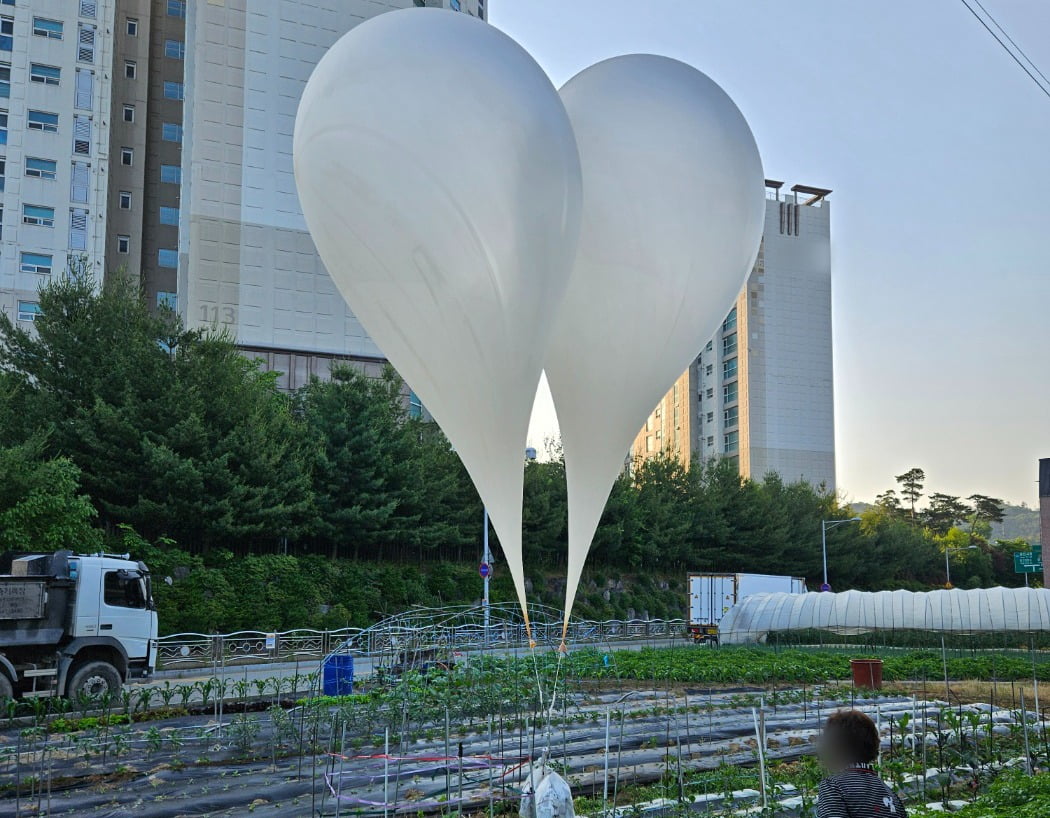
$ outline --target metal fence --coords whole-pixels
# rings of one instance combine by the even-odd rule
[[[364,629],[348,628],[329,630],[300,629],[282,632],[243,631],[225,634],[178,633],[159,638],[159,669],[195,668],[318,660],[336,651],[375,655],[426,648],[466,651],[493,649],[504,651],[528,647],[525,625],[514,605],[492,605],[486,617],[482,606],[435,609],[414,609]],[[668,620],[642,620],[570,621],[565,642],[573,647],[645,640],[662,641],[684,638],[687,623],[680,619]],[[550,609],[530,611],[533,638],[540,646],[555,647],[561,643],[562,622],[551,616]]]

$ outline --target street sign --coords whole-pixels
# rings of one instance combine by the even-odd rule
[[[831,588],[830,584],[826,583],[822,583],[820,587],[820,591],[823,592],[831,592]]]
[[[1015,552],[1013,556],[1014,560],[1014,569],[1016,573],[1043,573],[1043,569],[1041,545],[1033,545],[1031,551],[1023,552]]]
[[[488,578],[491,574],[492,570],[491,566],[487,563],[482,562],[479,566],[479,573],[480,577],[484,579]]]

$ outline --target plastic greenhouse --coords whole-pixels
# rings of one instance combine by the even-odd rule
[[[852,635],[884,631],[971,635],[986,633],[1032,634],[1050,630],[1050,589],[996,587],[976,590],[942,590],[927,592],[898,591],[789,594],[785,593],[761,594],[748,597],[730,609],[721,622],[719,636],[722,644],[742,644],[766,641],[769,635],[805,631],[824,631],[842,635]]]

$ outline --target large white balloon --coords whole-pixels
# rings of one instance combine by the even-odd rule
[[[355,27],[332,47],[313,72],[299,106],[294,135],[295,176],[307,224],[328,271],[362,324],[433,415],[455,447],[491,515],[524,609],[525,597],[521,547],[523,467],[527,427],[554,316],[574,258],[581,198],[579,162],[571,127],[558,94],[534,60],[508,36],[470,16],[438,10],[411,9],[382,14]]]
[[[723,320],[754,262],[760,241],[764,211],[763,171],[755,141],[742,114],[721,88],[701,72],[673,59],[649,55],[629,55],[609,59],[585,69],[567,82],[560,92],[575,132],[583,176],[584,200],[577,260],[559,315],[545,367],[559,421],[566,467],[569,515],[569,552],[565,615],[567,623],[583,565],[610,490],[623,465],[629,446],[655,405]]]

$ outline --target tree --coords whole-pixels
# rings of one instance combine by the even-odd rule
[[[310,487],[304,467],[303,442],[286,397],[276,389],[276,373],[265,373],[238,353],[231,337],[186,331],[171,310],[152,313],[138,291],[119,277],[100,289],[82,269],[73,268],[69,276],[43,287],[39,296],[41,311],[30,334],[0,313],[0,365],[33,415],[31,426],[47,434],[47,455],[68,457],[80,470],[82,483],[99,512],[101,522],[111,531],[121,523],[130,523],[147,538],[173,537],[186,547],[199,550],[218,544],[245,549],[299,535],[310,515]]]
[[[344,365],[333,369],[329,382],[314,378],[298,395],[300,411],[314,445],[314,457],[311,470],[318,517],[315,531],[318,541],[327,546],[333,559],[351,553],[357,558],[381,559],[384,547],[397,542],[399,534],[395,515],[402,502],[402,493],[413,488],[407,478],[401,412],[396,399],[401,384],[390,378],[378,381]]]
[[[958,522],[966,518],[970,512],[970,508],[957,497],[940,493],[934,493],[929,496],[928,507],[922,515],[923,522],[932,531],[937,534],[944,534]]]
[[[1002,523],[1005,515],[1005,506],[1003,500],[979,494],[973,494],[968,498],[971,504],[974,521],[982,520],[988,523]]]
[[[891,514],[898,514],[901,509],[901,503],[896,491],[892,489],[888,490],[876,496],[876,504]]]
[[[88,498],[79,493],[78,470],[67,458],[43,458],[43,443],[39,438],[11,447],[0,447],[0,531],[0,551],[56,550],[65,549],[81,552],[96,550],[101,543],[100,533],[92,526],[96,513]]]
[[[921,468],[913,467],[904,473],[895,477],[895,479],[901,487],[901,494],[903,498],[909,502],[912,520],[915,518],[915,508],[916,504],[921,497],[925,479],[925,473]]]

